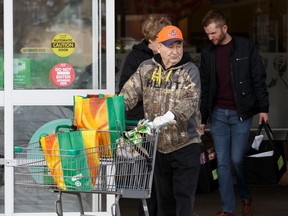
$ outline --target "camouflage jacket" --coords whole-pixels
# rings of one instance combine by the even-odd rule
[[[136,105],[138,101],[143,101],[145,119],[153,120],[155,117],[163,115],[168,111],[171,111],[175,116],[176,124],[169,124],[166,128],[162,129],[159,135],[158,146],[158,151],[165,153],[169,153],[193,143],[200,143],[200,136],[198,132],[201,121],[200,108],[200,77],[198,68],[191,62],[191,58],[188,53],[184,53],[183,57],[179,63],[169,69],[165,70],[161,64],[161,56],[158,54],[151,59],[144,61],[126,83],[123,88],[120,94],[124,95],[125,105],[126,110],[130,110]]]

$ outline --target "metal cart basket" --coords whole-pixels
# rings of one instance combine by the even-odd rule
[[[58,199],[56,202],[56,212],[58,216],[63,216],[62,199],[62,193],[68,193],[75,194],[78,198],[80,206],[80,214],[84,216],[84,211],[80,193],[88,193],[115,194],[115,202],[111,207],[112,215],[120,216],[120,212],[119,201],[121,197],[126,198],[142,199],[143,208],[146,216],[149,216],[146,199],[150,197],[158,138],[159,128],[152,130],[152,134],[148,135],[146,134],[142,136],[137,140],[133,140],[125,139],[123,135],[116,131],[97,131],[98,137],[101,141],[101,145],[88,148],[74,150],[44,149],[40,147],[39,142],[26,148],[18,147],[14,147],[15,169],[15,186],[49,189],[58,192]],[[49,156],[61,162],[65,160],[66,166],[61,168],[49,166],[46,155],[49,151]],[[109,137],[114,133],[119,137],[115,143],[109,143]],[[66,182],[65,187],[58,182]],[[110,156],[107,154],[107,150],[111,152]],[[66,183],[71,181],[73,184]]]

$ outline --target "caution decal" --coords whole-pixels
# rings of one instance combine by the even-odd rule
[[[75,42],[72,37],[71,35],[64,33],[60,33],[54,37],[51,43],[51,48],[54,54],[55,54],[60,57],[65,57],[70,56],[73,52],[75,48]]]

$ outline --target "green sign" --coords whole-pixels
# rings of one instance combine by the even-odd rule
[[[15,58],[13,62],[14,80],[13,78],[14,87],[21,87],[25,88],[29,86],[30,84],[30,59],[28,58]]]

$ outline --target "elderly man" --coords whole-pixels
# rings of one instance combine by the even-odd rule
[[[153,120],[153,125],[157,126],[163,122],[170,122],[167,127],[160,130],[155,167],[155,180],[158,205],[158,216],[191,216],[193,211],[195,194],[199,172],[200,137],[199,128],[201,121],[199,103],[200,105],[200,76],[197,68],[191,61],[191,56],[183,51],[183,38],[181,30],[175,26],[170,25],[165,27],[158,33],[157,42],[158,53],[151,59],[144,61],[126,83],[120,93],[124,95],[126,111],[132,109],[139,101],[143,101],[145,119]]]

